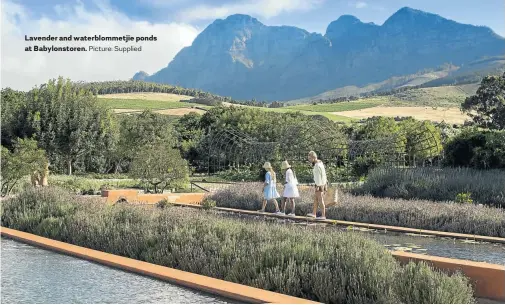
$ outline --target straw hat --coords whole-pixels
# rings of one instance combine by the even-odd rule
[[[272,167],[270,163],[271,162],[265,162],[263,166],[263,168],[269,170],[267,169],[272,169]]]
[[[281,165],[281,169],[284,169],[282,170],[286,169],[291,168],[291,165],[287,162],[289,161],[283,161]]]

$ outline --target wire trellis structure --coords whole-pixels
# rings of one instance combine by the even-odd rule
[[[316,120],[312,120],[304,123],[286,127],[279,127],[269,136],[276,141],[264,141],[252,135],[231,127],[224,127],[209,131],[204,139],[201,154],[203,158],[199,160],[200,165],[210,174],[224,170],[259,167],[266,161],[274,163],[285,160],[296,163],[301,162],[306,163],[308,151],[315,151],[323,162],[340,167],[350,167],[353,163],[368,159],[372,159],[384,166],[406,166],[433,165],[433,161],[439,157],[441,149],[440,136],[424,124],[412,124],[411,127],[372,138],[358,137],[352,140],[334,124],[329,124]],[[373,124],[369,130],[375,130]]]

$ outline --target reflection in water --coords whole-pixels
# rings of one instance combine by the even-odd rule
[[[226,303],[231,301],[212,296],[153,279],[107,267],[72,257],[45,250],[11,240],[2,238],[1,243],[1,303],[125,303],[133,304],[142,303],[161,303],[180,304],[189,303],[218,304]]]
[[[505,265],[505,244],[501,244],[466,240],[460,240],[451,238],[437,237],[424,235],[406,234],[394,232],[387,232],[355,227],[347,227],[324,224],[302,222],[285,219],[279,219],[262,216],[234,215],[227,213],[226,217],[235,217],[262,220],[275,223],[285,223],[294,225],[331,228],[335,230],[344,231],[356,231],[371,239],[375,240],[390,250],[404,251],[421,254],[482,262]]]
[[[505,245],[492,243],[460,240],[448,238],[413,236],[404,234],[387,232],[387,234],[375,233],[362,233],[382,244],[388,249],[444,257],[491,263],[494,264],[505,265]]]

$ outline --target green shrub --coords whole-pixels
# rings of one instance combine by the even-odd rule
[[[455,201],[455,202],[460,203],[469,203],[469,204],[473,203],[473,201],[471,197],[471,193],[467,192],[465,193],[461,193],[457,194]]]
[[[382,168],[371,171],[364,184],[355,190],[355,194],[369,194],[379,197],[387,197],[409,199],[422,199],[438,201],[453,201],[459,193],[471,193],[473,202],[491,206],[505,208],[505,171],[501,170],[490,170],[484,171],[465,168],[445,168],[441,169],[433,168],[413,168],[409,169],[393,168]]]
[[[403,284],[399,286],[401,296],[405,296],[404,303],[411,303],[434,304],[450,303],[455,304],[464,303],[468,301],[466,296],[472,294],[472,286],[460,276],[448,277],[440,271],[433,271],[425,262],[415,263],[409,262],[402,270],[397,280]]]
[[[256,181],[260,181],[263,179],[262,174],[262,172],[260,168],[255,169],[245,168],[242,168],[238,169],[231,169],[219,172],[217,176],[223,180],[228,181],[249,181],[247,182]]]
[[[377,159],[379,158],[365,157],[357,157],[352,164],[352,171],[355,177],[360,177],[367,176],[369,172],[373,169],[377,167],[381,164],[380,160]]]
[[[426,266],[416,267],[423,271],[422,275],[405,285],[401,278],[411,270],[401,266],[386,249],[377,243],[358,234],[311,228],[291,227],[249,219],[234,219],[212,212],[203,212],[181,208],[163,209],[146,209],[135,205],[109,206],[102,204],[81,204],[79,199],[49,188],[45,190],[31,190],[2,203],[2,226],[37,234],[73,244],[207,276],[326,303],[418,303],[435,300],[442,303],[470,303],[474,301],[467,279],[460,275],[444,275]],[[441,286],[428,285],[424,283],[435,283]]]
[[[165,208],[174,206],[174,205],[171,201],[170,203],[167,199],[163,199],[159,201],[158,201],[155,206],[158,208],[163,209]]]
[[[326,217],[332,219],[406,227],[421,229],[500,237],[505,237],[505,209],[473,205],[464,205],[453,202],[436,202],[424,200],[410,200],[373,197],[369,195],[361,196],[354,195],[344,192],[340,192],[338,205],[326,209]],[[211,195],[219,207],[224,207],[251,210],[257,210],[261,208],[262,194],[262,183],[245,183],[231,186]],[[301,198],[296,199],[296,215],[305,215],[312,211],[313,197],[312,189],[300,189]],[[390,190],[391,194],[395,192],[401,194],[406,191],[398,187]],[[270,212],[274,211],[273,205],[267,205],[266,211]]]
[[[455,137],[447,144],[444,151],[445,155],[444,163],[449,166],[464,167],[469,167],[479,169],[505,169],[505,131],[484,131],[475,129],[466,130]]]
[[[215,200],[208,198],[210,197],[205,197],[201,204],[202,207],[206,210],[212,209],[212,208],[216,207],[216,203]]]
[[[63,188],[77,194],[86,195],[96,195],[100,194],[103,187],[106,186],[106,189],[125,188],[142,188],[143,184],[139,180],[131,179],[101,179],[78,176],[56,175],[50,175],[48,179],[49,185]]]

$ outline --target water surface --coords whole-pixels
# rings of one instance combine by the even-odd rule
[[[111,268],[84,260],[42,249],[8,239],[1,238],[1,303],[57,303],[61,304],[70,303],[119,303],[124,304],[153,303],[176,304],[223,304],[233,302],[228,300],[139,275]]]

